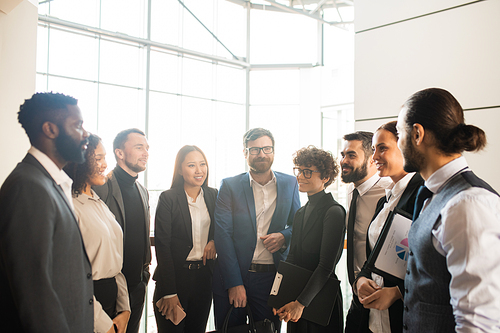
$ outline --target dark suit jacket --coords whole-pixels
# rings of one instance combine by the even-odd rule
[[[346,213],[344,208],[333,199],[331,193],[327,193],[322,196],[314,209],[309,216],[308,220],[304,222],[304,216],[307,205],[299,209],[296,214],[293,222],[294,228],[291,239],[290,250],[287,261],[291,263],[307,269],[314,272],[306,286],[297,299],[303,305],[308,306],[312,300],[323,287],[330,276],[335,277],[335,267],[339,260],[342,253],[345,235],[345,221]],[[342,327],[343,316],[341,291],[339,291],[336,302],[335,311],[332,315],[329,327]]]
[[[243,284],[243,280],[246,276],[251,263],[257,242],[255,202],[248,172],[233,177],[227,178],[222,181],[215,208],[215,243],[218,255],[218,263],[214,270],[214,293],[223,294],[226,289]],[[280,232],[285,236],[286,249],[273,253],[274,262],[277,266],[280,260],[285,260],[287,255],[292,231],[293,216],[300,205],[297,182],[295,177],[274,171],[277,183],[277,193],[276,206],[269,229],[268,234]]]
[[[396,207],[408,212],[411,216],[413,213],[416,197],[419,189],[425,182],[418,172],[411,179],[401,197]],[[389,313],[391,325],[391,332],[393,333],[402,332],[403,326],[403,304],[402,300],[397,300],[389,309]],[[383,284],[387,287],[392,287],[397,286],[400,290],[401,293],[404,297],[404,280],[400,281],[397,283],[385,279]],[[378,201],[376,211],[372,220],[376,217],[383,207],[386,202],[386,197],[384,196]],[[358,277],[363,276],[371,280],[371,271],[365,267],[363,267]],[[371,252],[367,232],[367,241],[366,243],[367,259]]]
[[[0,320],[3,332],[93,332],[94,321],[93,314],[93,288],[92,273],[89,260],[86,254],[77,221],[65,194],[35,157],[29,153],[6,179],[0,191]]]
[[[125,210],[121,191],[118,182],[112,173],[107,182],[101,186],[91,187],[106,204],[115,217],[118,222],[122,227],[124,238],[127,232]],[[149,195],[147,189],[136,180],[136,185],[139,191],[143,204],[145,216],[145,247],[143,272],[141,273],[142,281],[147,284],[150,276],[149,271],[149,266],[151,262],[151,253],[150,230],[150,216]]]
[[[160,196],[156,212],[155,223],[155,247],[158,266],[155,271],[153,278],[156,282],[156,294],[158,298],[177,293],[176,275],[175,270],[181,269],[193,247],[192,230],[192,223],[187,198],[183,187],[179,187],[162,192]],[[213,240],[214,230],[214,213],[217,190],[209,187],[203,186],[204,199],[211,219],[208,241]],[[209,260],[208,264],[213,270],[213,260]]]

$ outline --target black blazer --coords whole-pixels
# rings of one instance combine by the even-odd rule
[[[304,216],[307,205],[299,209],[295,214],[293,224],[294,228],[292,234],[289,254],[286,261],[314,272],[306,286],[297,299],[303,305],[308,306],[312,300],[325,284],[330,276],[336,277],[334,270],[339,260],[342,253],[345,235],[345,221],[346,213],[344,208],[334,200],[331,194],[324,193],[309,216],[308,220],[304,222]],[[342,297],[339,289],[339,294],[337,298],[335,308],[330,321],[329,327],[341,327],[343,319],[342,312]]]
[[[412,215],[413,213],[416,197],[419,189],[425,182],[418,172],[411,179],[403,193],[396,207],[405,211]],[[391,332],[393,333],[402,332],[403,326],[403,303],[401,299],[399,299],[394,304],[389,307],[389,313],[391,325]],[[383,284],[387,287],[392,287],[397,286],[400,290],[401,293],[404,297],[404,280],[397,283],[385,279]],[[382,209],[384,205],[387,201],[385,196],[378,201],[377,206],[372,222]],[[366,268],[366,262],[357,278],[362,276],[371,279],[371,271]],[[366,249],[368,258],[371,252],[368,233],[367,232]]]
[[[160,196],[156,211],[155,224],[155,247],[157,262],[157,267],[152,278],[156,281],[156,290],[155,295],[159,298],[168,295],[177,293],[176,278],[175,269],[181,268],[193,247],[192,232],[192,223],[187,198],[183,187],[179,187],[162,192]],[[210,225],[208,241],[213,240],[214,234],[214,212],[217,195],[217,190],[203,185],[204,198],[210,217]],[[207,264],[212,271],[214,260],[209,260]]]
[[[127,231],[126,224],[125,211],[122,194],[117,180],[112,173],[109,176],[108,180],[104,185],[92,187],[92,188],[105,203],[114,215],[116,220],[122,227],[124,238]],[[149,266],[151,262],[150,224],[150,217],[149,194],[147,189],[137,181],[135,183],[141,197],[145,215],[145,240],[144,238],[145,249],[143,263],[143,271],[138,273],[140,273],[143,282],[147,284],[150,276],[149,270]]]
[[[2,332],[92,332],[94,323],[93,310],[93,286],[91,266],[84,247],[79,227],[69,201],[61,188],[33,155],[27,154],[6,179],[0,191],[0,321],[2,325]]]

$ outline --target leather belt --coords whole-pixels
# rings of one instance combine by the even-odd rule
[[[203,265],[203,261],[188,261],[184,263],[182,267],[189,270],[195,270],[200,269],[206,267]]]
[[[276,268],[274,264],[257,264],[251,263],[248,271],[251,272],[274,272],[272,273],[276,272]]]

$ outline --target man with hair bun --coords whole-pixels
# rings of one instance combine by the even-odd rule
[[[485,132],[478,127],[464,124],[464,113],[458,101],[445,89],[431,88],[416,92],[407,100],[399,114],[397,125],[399,136],[398,144],[405,159],[404,169],[408,172],[419,172],[425,181],[417,196],[412,227],[409,234],[409,256],[405,284],[403,328],[405,332],[498,332],[500,327],[500,214],[500,197],[488,184],[476,176],[469,168],[461,152],[481,150],[486,144]]]

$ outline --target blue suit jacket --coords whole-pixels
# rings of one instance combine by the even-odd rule
[[[242,285],[251,263],[256,246],[257,240],[255,204],[248,172],[233,177],[224,179],[221,183],[215,210],[215,233],[214,238],[218,257],[218,261],[214,273],[214,292],[220,294],[232,287]],[[267,234],[280,232],[284,235],[286,248],[273,254],[274,262],[277,266],[279,261],[286,259],[292,231],[292,225],[294,214],[300,206],[298,191],[298,185],[295,177],[278,172],[274,172],[277,183],[277,191],[276,208]]]

